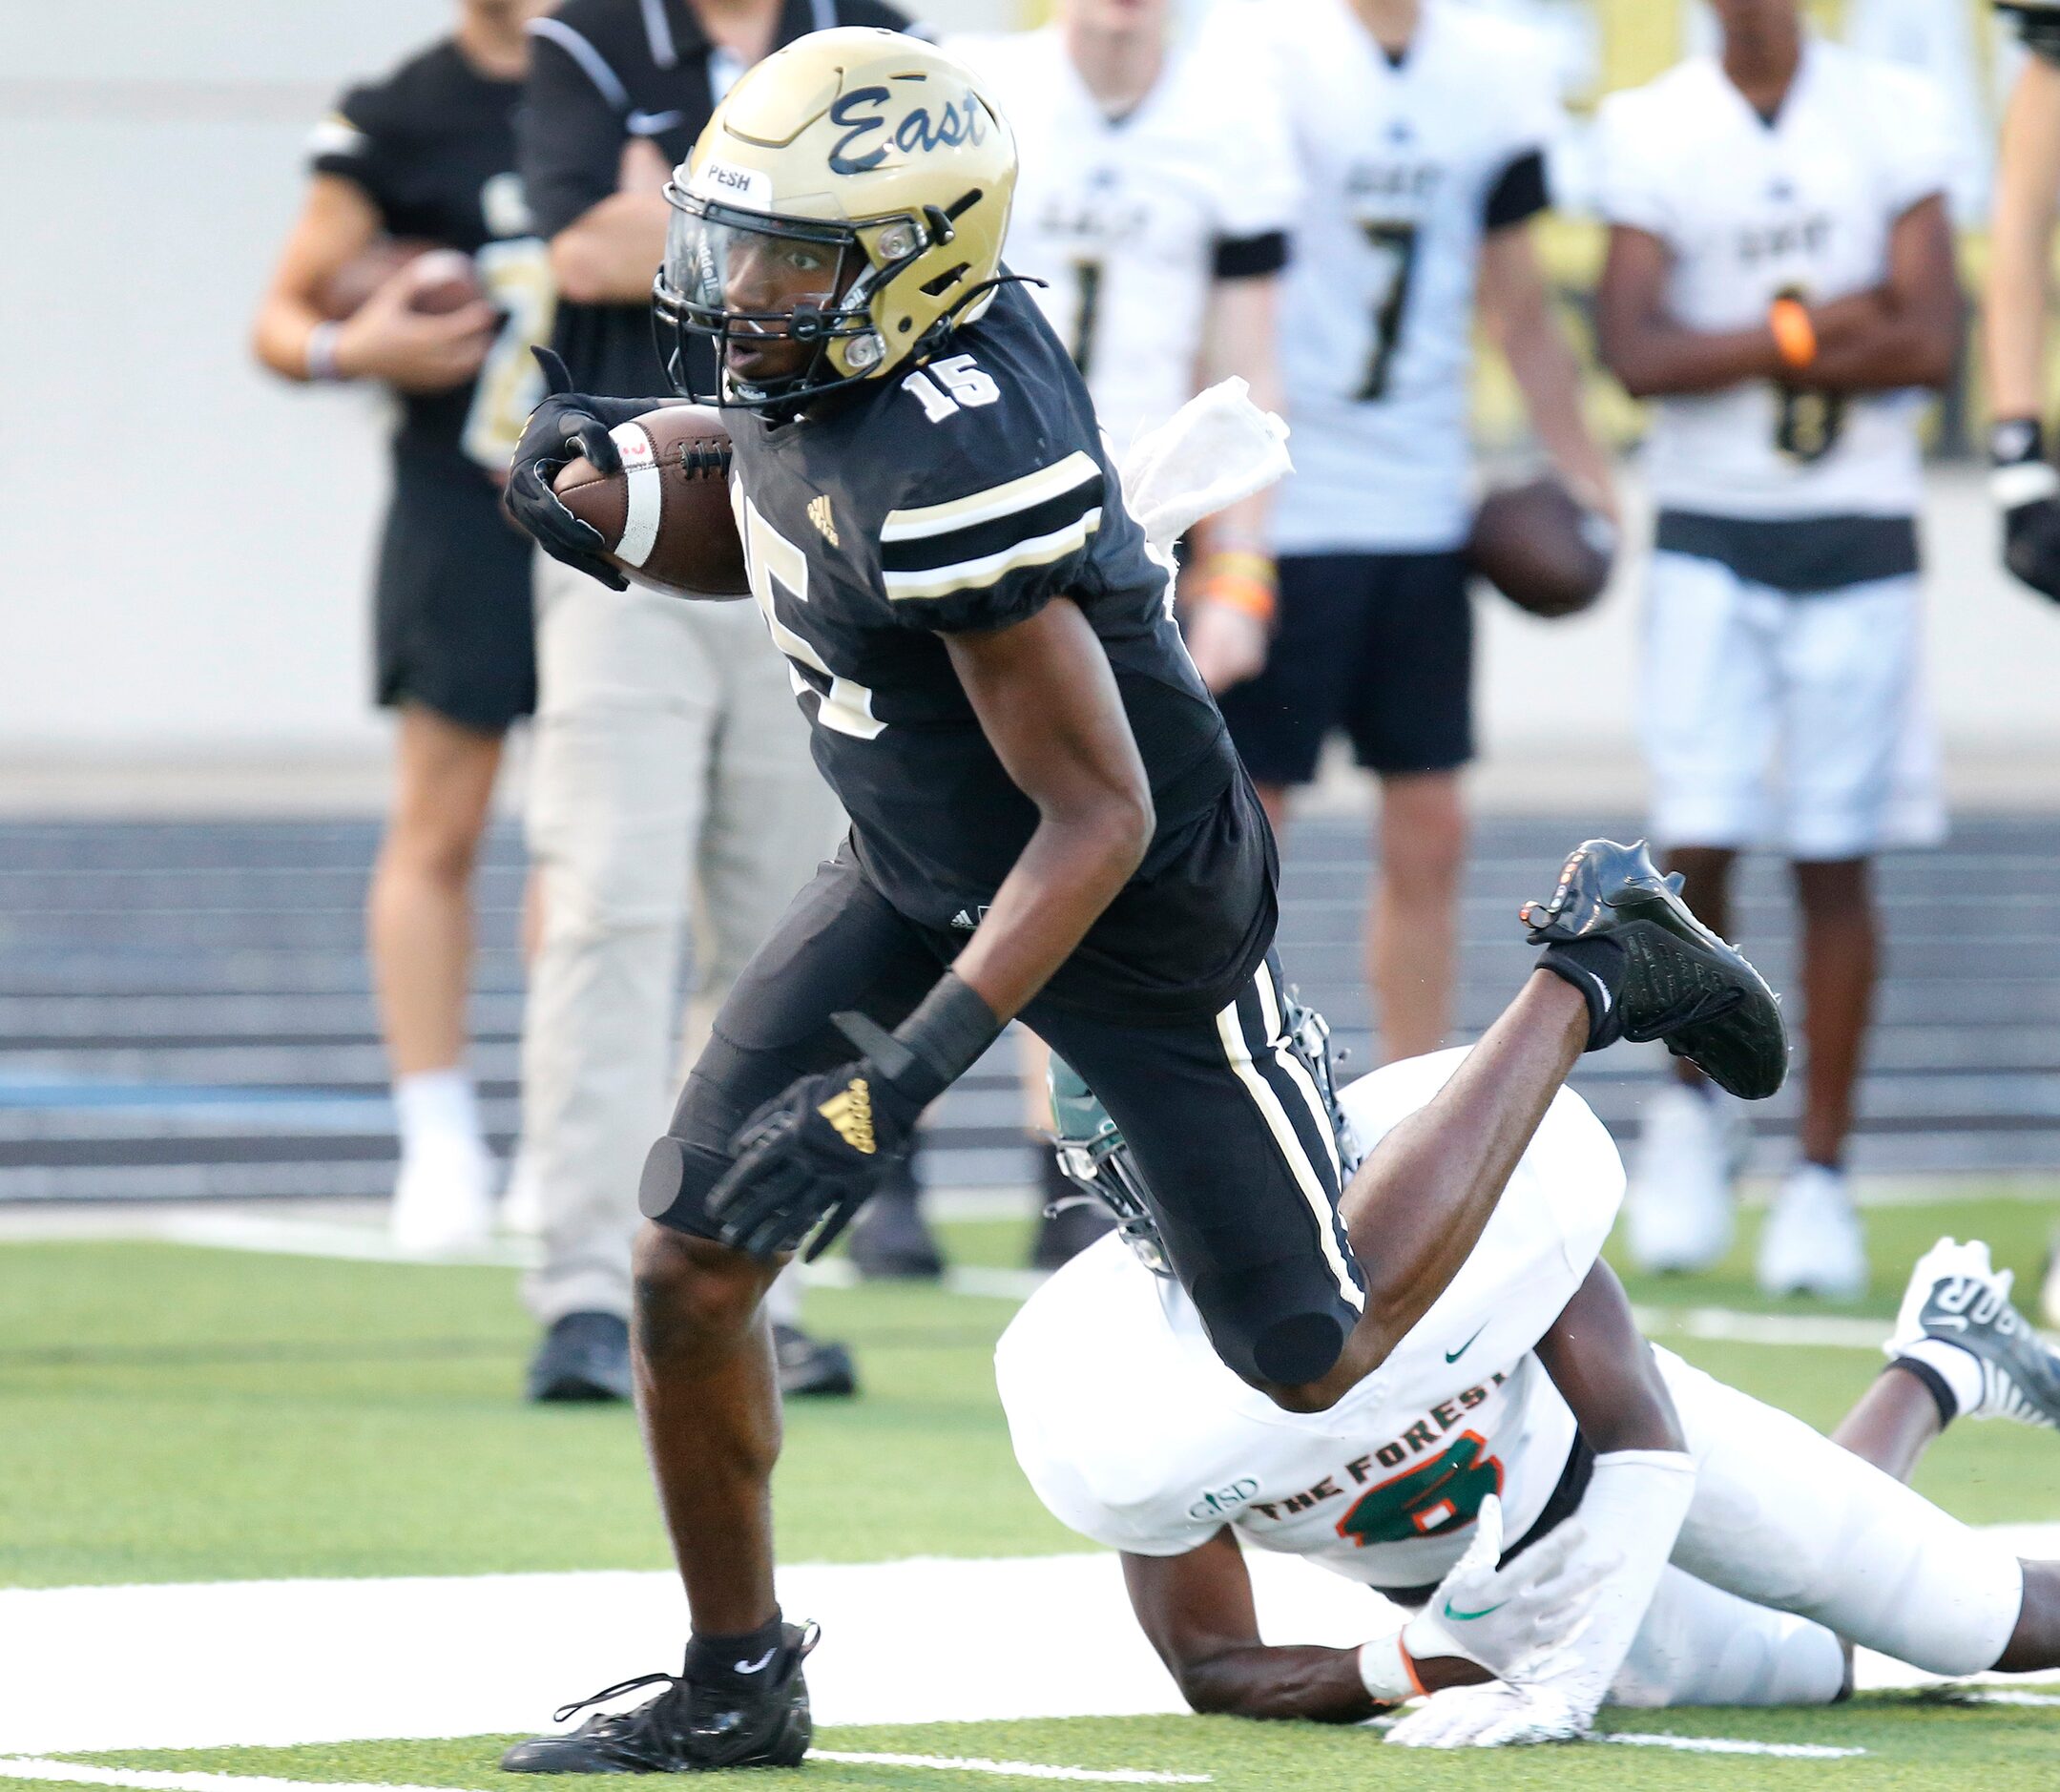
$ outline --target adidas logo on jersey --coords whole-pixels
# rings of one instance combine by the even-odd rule
[[[840,543],[832,513],[830,501],[826,493],[812,498],[807,507],[807,516],[831,547],[838,547]]]
[[[988,910],[988,905],[982,904],[976,909],[961,907],[952,918],[949,925],[956,929],[970,931],[975,929],[984,919]]]
[[[854,1077],[845,1089],[819,1107],[818,1112],[838,1134],[846,1145],[863,1155],[874,1155],[876,1144],[868,1082],[864,1077]]]

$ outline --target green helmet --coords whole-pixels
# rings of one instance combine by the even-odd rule
[[[1063,1172],[1087,1198],[1096,1199],[1109,1209],[1126,1241],[1144,1264],[1161,1277],[1173,1275],[1147,1185],[1118,1127],[1083,1078],[1054,1052],[1049,1061],[1048,1083],[1053,1114],[1057,1159]],[[1301,1004],[1290,989],[1283,1017],[1284,1046],[1307,1068],[1336,1136],[1342,1178],[1349,1180],[1362,1155],[1336,1091],[1328,1025],[1319,1012]]]
[[[1063,1172],[1082,1193],[1074,1198],[1098,1200],[1111,1211],[1124,1239],[1142,1262],[1155,1274],[1170,1278],[1172,1273],[1144,1184],[1122,1135],[1097,1097],[1072,1068],[1054,1053],[1049,1061],[1048,1085],[1053,1113],[1057,1159]]]

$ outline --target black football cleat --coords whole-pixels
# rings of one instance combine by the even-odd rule
[[[634,1398],[627,1323],[614,1313],[578,1312],[563,1316],[550,1327],[530,1365],[526,1381],[526,1397],[534,1404],[626,1402]]]
[[[2012,1272],[1994,1270],[1987,1243],[1943,1238],[1915,1264],[1886,1353],[1892,1358],[1925,1354],[1913,1347],[1927,1340],[1952,1345],[1971,1355],[1980,1366],[1982,1394],[1977,1404],[1960,1415],[1978,1419],[2002,1418],[2060,1429],[2060,1360],[2011,1303]]]
[[[1594,1041],[1664,1039],[1669,1051],[1693,1062],[1725,1091],[1745,1099],[1763,1099],[1778,1091],[1786,1073],[1788,1049],[1779,1000],[1745,956],[1699,923],[1679,897],[1680,876],[1660,876],[1643,841],[1629,846],[1601,839],[1586,841],[1568,858],[1551,899],[1526,904],[1521,912],[1530,942],[1548,948],[1539,965],[1565,976],[1590,995]],[[1583,944],[1607,939],[1623,948],[1620,974],[1604,980]]]
[[[858,1391],[855,1365],[847,1346],[840,1343],[817,1340],[797,1326],[775,1321],[772,1327],[778,1381],[782,1397],[851,1397]]]
[[[908,1160],[904,1160],[861,1212],[852,1226],[846,1250],[862,1280],[935,1281],[943,1276],[944,1256],[921,1210],[919,1187]]]
[[[560,1723],[583,1708],[644,1687],[662,1684],[665,1690],[628,1712],[596,1714],[569,1734],[535,1738],[510,1747],[499,1763],[505,1771],[546,1774],[676,1773],[755,1767],[800,1766],[812,1740],[812,1718],[801,1664],[819,1638],[816,1627],[786,1624],[778,1658],[762,1666],[763,1683],[739,1693],[736,1679],[720,1687],[703,1686],[671,1674],[651,1674],[620,1683],[553,1714]]]

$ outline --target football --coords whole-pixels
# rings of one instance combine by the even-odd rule
[[[1606,517],[1584,509],[1559,480],[1549,476],[1490,491],[1478,506],[1465,552],[1470,566],[1521,609],[1544,618],[1558,618],[1575,615],[1593,603],[1608,583],[1615,548],[1615,530]]]
[[[447,314],[484,296],[470,257],[459,251],[414,240],[380,238],[347,261],[322,284],[315,301],[326,319],[340,322],[353,315],[382,285],[405,271],[408,280],[407,300],[410,309],[431,314]]]
[[[662,407],[612,431],[622,457],[622,471],[604,475],[582,456],[568,463],[553,479],[553,491],[569,510],[599,532],[610,560],[635,583],[675,596],[734,598],[748,594],[744,558],[727,491],[731,451],[728,429],[718,412],[709,407],[680,405]]]

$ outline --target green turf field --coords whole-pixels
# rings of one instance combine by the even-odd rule
[[[0,1451],[0,1585],[22,1587],[309,1576],[373,1576],[666,1566],[632,1417],[621,1409],[527,1409],[516,1396],[531,1336],[510,1271],[384,1265],[135,1242],[0,1244],[0,1433],[17,1446]],[[1385,1750],[1369,1770],[1370,1734],[1189,1719],[1080,1719],[831,1732],[829,1749],[1209,1775],[1222,1787],[1329,1787],[1373,1769],[1390,1785],[1933,1786],[1974,1769],[1993,1787],[2060,1787],[2060,1707],[1962,1707],[1885,1694],[1831,1711],[1612,1715],[1614,1729],[1865,1748],[1856,1760],[1779,1760],[1598,1747],[1453,1761]],[[861,1401],[792,1407],[779,1486],[780,1546],[786,1559],[864,1563],[918,1554],[973,1557],[1076,1551],[1086,1547],[1043,1513],[1014,1470],[989,1372],[989,1347],[1013,1307],[1002,1299],[879,1286],[812,1292],[810,1323],[855,1344],[865,1385]],[[94,1758],[110,1766],[451,1786],[491,1786],[492,1739]],[[1972,1521],[2060,1520],[2060,1439],[2015,1426],[1960,1426],[1925,1464],[1918,1485]],[[2029,1288],[2036,1275],[2048,1213],[2034,1202],[1975,1199],[1870,1213],[1877,1294],[1847,1314],[1892,1315],[1908,1262],[1943,1230],[1987,1237]],[[1834,1423],[1881,1361],[1868,1349],[1705,1343],[1668,1337],[1685,1357],[1824,1427]],[[1726,1272],[1692,1282],[1631,1284],[1642,1306],[1810,1312],[1763,1302],[1750,1288],[1748,1239]],[[1015,1784],[988,1774],[821,1761],[807,1775],[817,1788]],[[957,1262],[1018,1263],[1023,1227],[969,1223],[945,1229]]]

